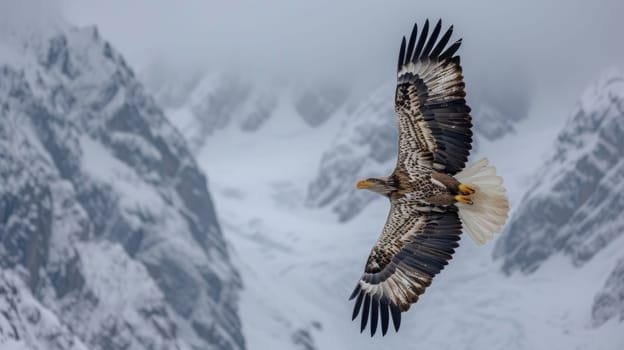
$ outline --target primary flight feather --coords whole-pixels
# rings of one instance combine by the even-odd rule
[[[431,283],[434,276],[440,272],[451,258],[459,243],[462,226],[477,244],[482,244],[501,231],[506,221],[509,207],[501,179],[485,158],[464,170],[470,152],[472,140],[470,109],[466,103],[462,70],[457,52],[461,44],[461,39],[449,44],[453,29],[452,25],[441,37],[442,25],[439,20],[432,31],[427,20],[419,32],[415,24],[408,42],[403,36],[399,54],[395,105],[399,134],[398,154],[396,167],[390,176],[371,178],[357,182],[357,188],[371,190],[389,198],[391,206],[385,225],[367,260],[364,272],[351,296],[355,301],[353,316],[354,321],[361,313],[361,332],[369,322],[372,337],[380,324],[383,336],[387,331],[391,319],[396,331],[400,328],[401,312],[407,311]]]

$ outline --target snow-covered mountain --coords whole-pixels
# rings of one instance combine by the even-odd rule
[[[495,250],[495,257],[503,261],[503,270],[507,273],[518,271],[530,273],[541,267],[548,260],[562,254],[576,267],[581,267],[595,259],[605,260],[604,273],[610,272],[609,277],[603,275],[604,288],[595,298],[593,309],[593,321],[597,326],[618,315],[620,321],[624,320],[624,268],[621,260],[614,261],[615,258],[624,258],[624,194],[620,189],[624,184],[624,75],[614,70],[604,75],[583,94],[572,117],[558,136],[551,155],[526,187],[526,193]],[[604,252],[619,246],[620,252],[611,257],[605,257]],[[579,273],[579,280],[583,278]]]
[[[230,262],[230,254],[219,225],[204,174],[198,167],[182,136],[169,122],[120,55],[93,28],[77,29],[61,24],[55,24],[44,31],[2,33],[0,50],[0,349],[243,349],[245,344],[238,315],[238,292],[241,286],[240,276]]]
[[[197,151],[202,148],[207,139],[226,129],[233,128],[249,133],[257,131],[280,110],[289,110],[293,119],[301,119],[311,127],[318,127],[335,114],[346,102],[348,94],[345,90],[335,85],[327,84],[321,86],[297,87],[288,82],[278,81],[260,82],[242,78],[233,73],[203,72],[199,71],[185,74],[176,74],[158,64],[152,64],[142,75],[156,99],[190,142],[192,149]]]
[[[359,178],[365,178],[374,174],[386,174],[393,168],[393,164],[396,160],[398,137],[393,103],[393,90],[391,85],[384,85],[372,94],[352,111],[346,114],[330,147],[324,146],[328,150],[323,153],[316,176],[309,186],[306,197],[306,204],[312,208],[331,206],[341,221],[351,219],[373,200],[378,198],[362,191],[353,191],[354,185]]]
[[[624,220],[620,214],[624,207],[624,195],[616,190],[624,178],[624,86],[624,76],[616,73],[611,73],[604,76],[584,93],[572,118],[558,137],[551,156],[534,177],[534,181],[527,186],[527,192],[510,225],[505,238],[498,242],[497,255],[504,260],[505,272],[521,271],[530,272],[536,269],[548,258],[561,252],[569,257],[574,265],[579,266],[590,259],[602,249],[624,234]]]
[[[341,87],[330,85],[326,85],[314,88],[310,88],[300,93],[295,102],[295,107],[298,113],[308,125],[315,127],[319,126],[332,116],[345,102],[348,96],[347,91]]]

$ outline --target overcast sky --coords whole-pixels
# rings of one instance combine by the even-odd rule
[[[290,0],[268,1],[241,0],[235,1],[177,0],[61,0],[67,19],[79,25],[98,24],[103,35],[124,53],[132,64],[139,69],[154,60],[164,60],[180,67],[198,66],[219,69],[233,66],[248,74],[260,71],[272,74],[331,77],[352,80],[356,77],[380,80],[393,75],[394,65],[401,36],[409,32],[414,21],[442,18],[445,24],[455,24],[456,35],[465,38],[461,54],[468,75],[472,63],[482,75],[496,75],[510,69],[520,70],[538,82],[550,83],[554,86],[588,80],[610,65],[624,65],[624,0],[497,1],[493,0],[465,1],[394,1],[362,0],[342,1],[318,0],[312,1]]]
[[[222,71],[236,71],[243,75],[267,77],[280,77],[304,83],[317,80],[344,81],[346,85],[368,88],[393,79],[396,59],[401,36],[409,33],[414,21],[443,18],[444,24],[455,24],[455,37],[464,37],[461,54],[470,94],[471,82],[475,82],[471,93],[478,94],[475,90],[511,88],[515,85],[528,87],[535,98],[560,99],[559,104],[571,104],[583,88],[609,66],[624,67],[624,0],[497,1],[493,0],[399,1],[358,0],[344,1],[317,0],[313,1],[291,0],[266,1],[142,0],[0,0],[0,20],[18,22],[24,13],[38,13],[39,18],[61,13],[69,22],[79,25],[98,25],[103,36],[122,52],[134,68],[141,73],[152,62],[165,63],[170,69],[181,72],[198,69]],[[20,22],[33,23],[31,18]]]

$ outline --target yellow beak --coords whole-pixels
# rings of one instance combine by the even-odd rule
[[[373,186],[373,182],[365,180],[360,180],[362,181],[358,181],[356,187],[358,190],[362,189],[366,189],[371,187]]]

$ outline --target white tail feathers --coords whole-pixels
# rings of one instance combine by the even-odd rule
[[[482,245],[488,240],[493,238],[495,234],[500,233],[507,219],[509,210],[509,205],[503,185],[503,179],[499,176],[497,176],[495,167],[489,166],[487,158],[483,158],[454,176],[461,183],[469,186],[477,191],[471,196],[472,204],[456,203],[459,209],[459,215],[465,228],[469,235],[478,245]]]

